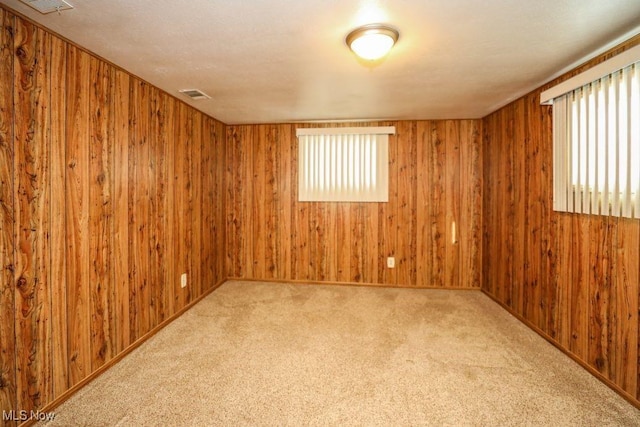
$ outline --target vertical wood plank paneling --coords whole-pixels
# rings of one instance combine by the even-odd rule
[[[241,147],[240,156],[241,167],[239,169],[239,190],[237,202],[239,202],[242,214],[241,217],[243,221],[242,238],[242,251],[246,255],[243,270],[247,277],[254,277],[254,271],[256,270],[255,259],[253,251],[256,245],[261,245],[257,240],[258,237],[252,229],[243,227],[254,227],[251,221],[256,219],[252,215],[253,204],[252,199],[252,189],[255,185],[254,179],[254,172],[258,166],[254,164],[254,156],[253,135],[254,131],[253,127],[244,127],[240,137],[239,143]]]
[[[89,77],[90,55],[70,45],[67,50],[67,110],[66,183],[65,192],[66,234],[67,310],[69,322],[68,331],[69,359],[70,357],[69,376],[70,386],[74,385],[87,376],[91,371],[90,283],[89,276],[90,251],[88,230],[89,218],[89,104],[90,84]]]
[[[336,280],[342,282],[348,282],[351,278],[351,258],[352,246],[350,242],[351,218],[351,210],[349,204],[344,203],[342,204],[337,204],[335,208],[335,216],[336,256]],[[299,204],[303,206],[300,211],[301,215],[300,219],[310,221],[309,216],[309,210],[304,208],[304,204]],[[307,268],[305,272],[303,269],[301,278],[311,277],[311,272],[309,266],[309,262],[302,266]],[[312,204],[308,203],[306,205],[310,206]],[[309,257],[308,253],[304,253]]]
[[[574,252],[571,260],[574,280],[571,284],[572,291],[571,298],[573,305],[571,312],[571,322],[572,340],[570,348],[572,352],[582,360],[586,360],[588,347],[588,330],[589,310],[588,306],[589,298],[589,281],[591,264],[589,261],[590,245],[589,238],[589,218],[585,216],[573,216],[573,235],[574,239],[573,246]]]
[[[531,99],[527,97],[528,113],[526,117],[526,131],[529,135],[531,143],[526,146],[526,159],[528,172],[525,179],[525,188],[527,188],[527,206],[529,214],[527,218],[527,230],[525,241],[525,246],[532,249],[526,250],[525,266],[525,279],[524,316],[530,319],[537,326],[541,324],[540,314],[538,307],[541,297],[540,287],[542,278],[540,264],[540,259],[542,248],[542,240],[541,231],[543,214],[539,196],[540,191],[541,177],[540,141],[539,137],[540,117],[536,114],[537,110]]]
[[[380,251],[385,261],[379,269],[380,276],[379,277],[380,283],[384,283],[393,285],[397,285],[397,268],[392,269],[388,268],[386,262],[387,257],[396,257],[399,249],[397,245],[398,209],[399,190],[398,185],[399,172],[398,165],[398,157],[399,145],[402,141],[401,136],[397,135],[389,135],[389,199],[387,204],[380,204],[380,212],[381,220],[378,225],[383,227],[379,234],[383,236],[381,243]]]
[[[457,231],[460,248],[460,286],[467,288],[476,288],[480,286],[481,280],[481,246],[476,243],[482,240],[482,212],[478,207],[482,205],[481,153],[479,140],[480,134],[477,121],[465,120],[460,122],[460,178],[459,182],[460,188],[460,210],[459,225]]]
[[[294,239],[292,254],[292,262],[293,278],[297,280],[309,280],[310,247],[308,227],[309,221],[309,213],[310,203],[302,203],[298,202],[297,184],[297,142],[292,144],[296,148],[292,150],[294,157],[294,162],[292,162],[294,189],[292,197],[293,210],[292,215],[292,219]],[[350,258],[339,252],[345,248],[338,244],[336,248],[339,254],[338,257],[342,256],[341,262],[348,262]],[[342,270],[338,269],[337,277],[346,276],[348,273],[348,266]],[[338,234],[341,226],[344,230],[344,222],[337,222],[337,232]]]
[[[186,105],[179,103],[176,110],[179,124],[174,154],[174,168],[176,176],[175,194],[174,198],[175,204],[174,216],[176,232],[173,237],[177,240],[175,255],[178,261],[176,267],[176,279],[174,285],[175,293],[176,311],[186,305],[191,300],[191,291],[189,286],[181,289],[180,278],[181,274],[187,274],[187,283],[191,283],[191,267],[190,251],[192,246],[191,230],[192,232],[191,183],[189,173],[191,154],[190,153],[193,135],[191,127],[193,123],[193,113]]]
[[[94,58],[90,59],[90,76],[92,83],[89,102],[91,110],[89,155],[90,155],[89,230],[91,265],[90,272],[91,320],[92,370],[97,369],[113,356],[115,344],[112,334],[114,313],[112,307],[114,303],[113,298],[112,252],[113,246],[113,213],[112,192],[113,144],[110,126],[113,121],[111,104],[112,96],[113,68]]]
[[[286,125],[287,144],[291,160],[288,169],[282,172],[288,177],[280,179],[288,179],[290,187],[290,197],[284,202],[290,205],[289,212],[289,216],[290,230],[289,235],[291,239],[290,250],[290,256],[289,267],[290,273],[289,278],[295,280],[298,276],[297,263],[300,258],[299,255],[301,240],[299,237],[298,215],[298,207],[297,203],[298,197],[298,148],[297,139],[295,133],[295,126],[291,125]],[[228,240],[230,236],[228,232],[226,236]],[[232,209],[231,205],[226,208]]]
[[[500,250],[501,256],[497,259],[502,260],[507,259],[511,261],[510,255],[513,254],[515,242],[514,229],[513,225],[515,213],[515,193],[513,185],[514,153],[514,114],[513,110],[506,110],[501,115],[501,121],[502,125],[501,130],[502,139],[509,142],[503,145],[501,153],[505,168],[505,172],[501,181],[500,193],[498,198],[500,202],[499,206],[505,208],[500,210],[500,234],[502,237],[500,243]],[[513,281],[513,262],[500,262],[502,264],[501,273],[499,279],[498,295],[507,305],[511,306],[514,292]]]
[[[525,149],[514,149],[530,145],[531,137],[525,131],[525,127],[519,124],[524,122],[528,108],[523,98],[514,103],[512,119],[516,121],[513,125],[513,182],[514,190],[513,195],[514,199],[513,226],[513,252],[511,301],[504,301],[518,313],[523,313],[524,307],[523,293],[525,286],[526,246],[525,244],[527,232],[526,223],[526,187],[527,172],[526,153]]]
[[[163,225],[164,233],[165,255],[167,260],[177,260],[176,243],[177,236],[176,223],[177,219],[176,190],[177,185],[175,163],[175,148],[177,141],[177,123],[178,106],[174,98],[166,97],[166,101],[164,113],[166,118],[165,127],[165,134],[167,139],[163,143],[161,154],[165,161],[166,180],[165,184],[166,200]],[[164,268],[164,275],[161,279],[163,283],[163,296],[164,317],[170,317],[177,311],[176,304],[176,296],[179,288],[175,285],[179,282],[179,274],[176,268],[176,262],[167,262]]]
[[[183,153],[184,157],[183,171],[184,181],[183,194],[185,198],[183,201],[183,216],[186,220],[181,226],[181,234],[184,238],[185,245],[184,250],[184,270],[187,274],[188,280],[187,279],[188,286],[182,289],[181,308],[188,304],[194,299],[193,282],[193,265],[195,262],[193,258],[194,244],[194,226],[193,222],[194,216],[194,207],[193,176],[191,173],[193,166],[192,147],[194,143],[194,136],[196,132],[194,125],[196,122],[195,117],[200,114],[185,104],[184,109],[186,114],[186,118],[183,123],[185,126],[185,136]]]
[[[611,308],[611,312],[616,314],[616,318],[614,342],[617,350],[615,355],[612,359],[612,373],[615,378],[615,382],[631,395],[636,394],[638,386],[639,364],[637,363],[639,355],[639,333],[637,325],[639,324],[639,293],[637,285],[640,281],[640,238],[640,222],[626,219],[620,219],[615,237],[612,258],[614,276],[612,281],[615,291],[615,306]]]
[[[416,286],[430,286],[432,273],[432,254],[431,223],[430,210],[431,180],[432,175],[430,158],[431,148],[431,126],[430,122],[422,121],[417,124],[417,145],[416,149],[417,157],[417,201],[416,212],[417,234],[416,244],[417,256],[417,275]]]
[[[267,237],[266,218],[265,193],[268,192],[266,178],[266,151],[267,143],[265,133],[267,125],[258,125],[252,134],[251,152],[251,156],[253,160],[253,166],[252,177],[250,181],[253,188],[250,214],[252,219],[254,240],[252,261],[254,272],[259,277],[266,277],[266,255]]]
[[[275,193],[278,203],[278,208],[277,223],[275,223],[276,235],[276,240],[278,244],[277,256],[278,264],[278,277],[287,280],[292,280],[292,252],[293,248],[290,243],[293,239],[292,213],[293,211],[293,194],[292,187],[297,185],[295,172],[292,167],[296,145],[292,144],[295,142],[295,131],[293,127],[286,125],[278,128],[277,150],[274,150],[273,155],[275,158],[277,172],[275,177],[278,188]],[[335,231],[335,226],[330,228]]]
[[[328,280],[326,272],[327,270],[327,249],[325,244],[326,232],[326,217],[324,214],[326,203],[315,202],[310,204],[309,211],[309,270],[308,274],[311,279],[321,281]],[[354,273],[352,270],[354,262],[353,257],[353,247],[350,263],[350,270],[352,277]],[[349,234],[351,237],[355,231],[351,228],[352,224],[347,224],[350,230]]]
[[[536,104],[540,110],[542,125],[540,131],[540,137],[542,153],[542,188],[541,199],[544,217],[542,263],[544,277],[548,278],[544,283],[544,299],[539,305],[540,314],[542,325],[550,336],[557,340],[562,333],[560,313],[562,300],[562,291],[558,288],[557,272],[560,268],[558,262],[560,250],[557,245],[560,239],[558,232],[559,228],[559,217],[553,213],[553,136],[553,109],[549,106],[543,106]],[[537,100],[536,96],[532,98]]]
[[[173,186],[174,199],[172,207],[173,211],[173,222],[170,226],[174,227],[173,238],[175,243],[173,256],[176,259],[174,277],[170,285],[172,289],[174,300],[172,304],[176,312],[184,305],[186,300],[184,291],[181,287],[181,275],[186,272],[186,265],[187,261],[185,256],[186,250],[185,240],[186,236],[184,236],[185,228],[182,223],[189,219],[185,217],[186,211],[185,206],[187,202],[185,179],[184,173],[186,169],[185,160],[185,150],[188,146],[186,130],[186,121],[187,119],[186,108],[182,103],[177,102],[175,106],[174,116],[175,134],[175,138],[172,155],[173,159],[173,175],[174,179]]]
[[[497,128],[496,123],[499,113],[495,113],[483,119],[482,131],[483,156],[482,161],[483,165],[482,170],[484,183],[483,188],[482,217],[483,215],[482,238],[482,290],[495,297],[496,293],[495,289],[496,275],[497,271],[494,260],[495,258],[495,241],[498,239],[493,239],[493,235],[499,233],[495,225],[496,207],[496,199],[497,185],[495,185],[496,174],[491,167],[492,162],[500,162],[498,144],[502,143],[495,134]]]
[[[152,229],[150,221],[152,220],[151,204],[152,178],[150,151],[150,142],[152,138],[150,124],[150,117],[152,113],[150,99],[150,88],[147,83],[134,80],[132,98],[134,102],[133,121],[135,129],[135,153],[136,165],[135,170],[136,184],[134,188],[135,214],[135,247],[134,254],[136,262],[136,278],[135,285],[137,289],[135,302],[139,320],[137,332],[138,337],[144,336],[151,328],[151,314],[154,310],[152,295],[152,274],[150,244]]]
[[[278,251],[280,244],[277,238],[278,234],[278,228],[283,225],[279,225],[278,215],[279,211],[277,172],[277,163],[276,158],[279,147],[277,143],[278,139],[278,127],[270,125],[260,126],[259,139],[264,140],[264,170],[263,181],[264,189],[264,209],[265,231],[264,240],[265,244],[264,253],[264,277],[269,278],[278,278],[279,274],[280,264],[285,261],[278,256]]]
[[[65,227],[65,170],[66,100],[65,78],[66,72],[66,44],[57,38],[52,38],[51,55],[51,103],[50,107],[51,121],[51,207],[50,211],[51,219],[50,239],[51,257],[51,304],[52,340],[51,344],[53,384],[52,397],[57,398],[69,388],[68,365],[67,306]]]
[[[50,118],[48,114],[50,86],[50,59],[51,37],[31,24],[22,21],[22,25],[16,25],[14,45],[16,51],[14,97],[18,107],[15,112],[15,135],[14,167],[16,179],[14,186],[15,210],[15,222],[17,245],[15,254],[16,358],[24,364],[17,372],[18,406],[28,410],[37,408],[52,397],[51,367],[50,280],[50,243],[48,231],[50,227]]]
[[[445,151],[445,162],[444,166],[445,180],[445,227],[443,231],[445,252],[445,275],[444,279],[446,287],[460,287],[460,247],[458,237],[460,225],[460,183],[459,179],[460,169],[460,133],[459,122],[448,120],[446,122]],[[453,231],[454,223],[457,227],[454,235]]]
[[[550,106],[542,106],[539,102],[539,97],[530,96],[531,103],[535,106],[534,110],[539,117],[540,124],[536,138],[539,142],[540,152],[540,180],[539,185],[540,191],[538,196],[541,208],[541,223],[540,234],[541,238],[540,265],[541,277],[546,278],[540,281],[540,298],[537,304],[539,328],[555,338],[557,322],[556,311],[556,284],[551,280],[554,276],[554,271],[557,267],[554,245],[557,240],[556,216],[552,214],[552,194],[553,182],[552,173],[553,165],[551,160],[553,155],[552,138],[552,111]]]
[[[14,17],[0,8],[0,411],[9,411],[17,408],[16,371],[15,348],[15,306],[14,253],[15,246],[14,223],[14,180],[15,176],[14,163],[14,95],[13,80],[14,60],[13,50]]]
[[[638,360],[639,326],[638,322],[640,246],[640,227],[636,221],[591,215],[558,213],[552,210],[552,120],[550,107],[538,104],[540,91],[552,85],[552,83],[525,96],[483,119],[484,180],[483,193],[484,230],[483,245],[483,290],[507,305],[563,348],[626,392],[630,398],[639,398]],[[510,281],[496,279],[506,277],[505,265],[513,271],[513,302],[509,305]],[[515,200],[515,215],[510,214],[509,198],[503,195],[512,190]],[[634,38],[614,50],[620,51],[640,43],[640,38]],[[512,232],[514,240],[513,251],[505,251],[503,242],[508,241]],[[590,62],[584,69],[610,57],[609,53]],[[561,78],[568,78],[579,72],[575,70]]]
[[[573,305],[572,296],[572,287],[566,285],[574,282],[573,276],[572,261],[573,253],[574,249],[572,243],[572,220],[570,214],[558,215],[558,219],[557,232],[558,238],[556,251],[558,259],[558,267],[555,272],[556,276],[554,280],[558,290],[558,306],[559,328],[558,340],[564,348],[569,349],[572,341],[571,320],[571,313]]]
[[[139,277],[141,274],[141,267],[139,263],[139,254],[138,231],[136,225],[138,215],[139,215],[137,206],[136,185],[131,185],[129,189],[127,201],[128,207],[128,243],[127,245],[129,249],[127,253],[129,270],[128,274],[129,286],[128,285],[129,294],[128,298],[129,304],[129,334],[131,342],[135,342],[140,336],[139,332],[140,328],[140,313],[138,309],[139,299]],[[128,175],[128,182],[133,183],[139,181],[136,175],[139,159],[137,144],[137,122],[136,105],[139,101],[137,94],[137,80],[132,77],[129,81],[129,86],[127,96],[129,99],[129,110],[127,114],[129,118],[128,163],[127,167]]]
[[[480,287],[481,253],[480,245],[482,161],[479,135],[480,121],[453,121],[423,122],[347,123],[340,126],[396,126],[397,134],[390,138],[390,199],[388,203],[301,203],[297,201],[297,142],[294,125],[247,125],[228,127],[226,175],[230,183],[225,200],[229,205],[228,220],[227,270],[240,277],[259,279],[282,279],[381,284],[395,286]],[[456,255],[447,257],[446,238],[450,238],[450,222],[464,216],[463,223],[471,229],[463,246],[459,240],[452,248]],[[471,270],[472,281],[460,283],[462,265]],[[396,268],[388,269],[385,261],[388,256],[396,257]],[[447,143],[452,145],[456,158],[449,161],[447,157]],[[444,281],[444,273],[447,268],[457,278]],[[468,195],[465,201],[460,194],[464,179]],[[464,160],[463,166],[460,145],[467,144]],[[242,185],[250,180],[253,187]],[[330,124],[312,125],[321,128]],[[285,168],[285,159],[291,159]]]
[[[189,287],[192,293],[191,298],[196,298],[201,295],[203,291],[202,268],[202,263],[196,261],[202,259],[202,250],[201,246],[202,234],[202,174],[200,156],[201,156],[202,134],[202,116],[199,114],[194,114],[192,124],[192,138],[190,156],[191,161],[189,169],[190,173],[190,188],[192,192],[191,209],[192,226],[191,235],[192,239],[190,253],[190,283]]]
[[[129,128],[129,75],[117,69],[114,73],[114,104],[114,130],[113,141],[114,161],[113,165],[114,187],[113,199],[114,211],[113,261],[114,277],[115,312],[116,324],[114,333],[116,354],[120,352],[133,343],[129,321],[130,309],[129,298],[130,294],[129,237]]]
[[[159,314],[162,305],[160,301],[162,297],[161,268],[158,268],[160,256],[159,252],[163,250],[158,235],[158,225],[162,223],[162,216],[158,211],[158,203],[161,198],[157,188],[158,178],[161,174],[158,168],[158,155],[157,151],[161,132],[160,126],[161,116],[159,97],[159,90],[150,85],[148,93],[148,128],[147,132],[148,160],[146,167],[148,178],[148,189],[149,197],[147,226],[148,230],[147,248],[149,267],[147,284],[149,305],[148,320],[150,330],[158,324]]]
[[[64,393],[146,334],[204,290],[198,266],[211,263],[209,288],[224,278],[225,226],[225,202],[219,202],[225,188],[224,163],[226,126],[184,105],[177,109],[175,99],[8,12],[0,8],[0,260],[0,409],[39,409]],[[163,294],[163,279],[180,287],[175,273],[186,269],[195,286],[193,294],[174,290]],[[207,194],[208,203],[204,203],[205,164],[212,172],[208,181],[214,189]],[[177,237],[184,236],[181,248],[164,256],[163,248],[172,248]],[[216,132],[202,133],[205,119]],[[184,197],[175,212],[173,203],[179,194]],[[175,224],[176,218],[184,218],[183,230]],[[202,238],[205,229],[216,238]],[[165,128],[164,110],[171,118]],[[177,169],[173,164],[176,154],[180,155]],[[200,243],[194,250],[191,237]]]
[[[446,266],[446,246],[444,241],[449,234],[446,231],[446,206],[445,191],[446,121],[437,121],[432,123],[431,132],[431,143],[430,164],[431,178],[430,217],[431,231],[430,229],[432,251],[430,263],[432,264],[430,281],[432,286],[438,287],[442,287],[446,286],[445,278]]]
[[[350,219],[349,226],[349,238],[351,249],[350,253],[349,282],[358,282],[362,281],[364,267],[363,263],[364,259],[365,231],[364,223],[365,223],[363,203],[351,203],[349,206]],[[325,215],[325,209],[318,210],[314,213],[315,221],[320,222],[324,222]],[[327,276],[322,270],[321,259],[315,269],[323,274],[317,275],[316,280],[327,280]],[[322,235],[317,243],[318,253],[326,246]],[[324,251],[323,255],[326,255],[326,251]]]
[[[133,341],[137,340],[148,330],[150,303],[148,284],[149,266],[149,250],[148,246],[149,238],[148,221],[149,215],[149,187],[148,164],[149,159],[148,142],[148,126],[149,96],[147,84],[136,79],[130,79],[130,107],[129,180],[137,184],[130,187],[129,200],[129,210],[130,214],[129,227],[130,250],[129,255],[130,281],[130,333]]]
[[[379,210],[375,203],[368,203],[364,205],[364,219],[365,225],[364,234],[365,238],[364,247],[364,262],[362,281],[366,283],[375,283],[378,276],[379,265],[384,263],[380,258],[379,237],[378,239],[379,227]],[[335,265],[337,264],[335,257],[335,251],[329,251],[333,256],[331,265],[334,267],[330,273],[331,277],[335,277]],[[331,217],[335,220],[335,204],[330,207],[332,213]],[[331,228],[335,230],[333,223]]]
[[[234,147],[236,142],[235,127],[228,126],[226,130],[225,139],[225,150],[224,177],[227,185],[224,191],[224,199],[226,208],[225,213],[226,231],[225,235],[227,235],[225,251],[226,255],[225,260],[225,273],[227,277],[239,277],[235,269],[240,267],[241,262],[233,262],[241,256],[239,239],[236,238],[239,222],[237,209],[238,207],[235,201],[235,196],[237,184],[236,180],[236,174],[239,163],[235,157],[239,150]]]
[[[220,238],[216,226],[218,215],[216,204],[226,205],[220,201],[225,198],[225,193],[217,194],[216,168],[213,159],[225,157],[218,154],[219,144],[217,138],[214,120],[205,117],[202,124],[202,136],[199,149],[201,154],[195,160],[199,159],[202,179],[202,196],[199,207],[202,217],[200,246],[202,265],[202,292],[208,290],[217,282],[216,277],[218,269],[215,253],[225,254],[224,246],[221,252],[217,250]],[[227,260],[226,256],[221,259]],[[215,241],[215,245],[210,243]]]
[[[611,260],[610,259],[611,237],[608,217],[594,217],[590,222],[589,234],[590,246],[589,259],[597,259],[601,261],[590,266],[589,286],[588,293],[589,298],[588,311],[588,329],[587,360],[589,364],[595,367],[605,376],[609,377],[609,364],[608,357],[610,353],[609,342],[609,325],[608,311],[610,307]]]
[[[152,291],[153,305],[155,309],[152,313],[151,325],[156,325],[161,322],[167,317],[166,300],[167,274],[166,269],[170,262],[166,255],[167,247],[173,243],[166,240],[166,219],[167,205],[166,201],[167,195],[167,183],[169,179],[167,172],[167,157],[165,152],[167,143],[166,122],[167,124],[166,107],[167,96],[152,86],[151,91],[151,123],[150,156],[152,163],[151,217],[150,224],[154,224],[150,244],[152,271]]]
[[[403,286],[415,286],[416,280],[416,214],[415,210],[416,200],[415,166],[416,148],[416,122],[403,121],[398,123],[396,127],[397,139],[397,176],[396,180],[397,204],[396,243],[396,284]],[[363,222],[367,220],[363,215]]]
[[[335,203],[325,203],[323,206],[324,217],[323,224],[324,222],[323,236],[325,247],[327,242],[335,242],[336,236],[336,231],[337,211]],[[337,273],[338,264],[336,252],[327,247],[323,253],[324,257],[323,273],[325,278],[335,278]],[[350,275],[354,275],[354,271],[350,271]]]
[[[211,160],[211,168],[215,168],[214,181],[214,190],[211,203],[215,207],[213,219],[214,223],[210,227],[215,230],[216,240],[216,247],[212,249],[216,262],[215,283],[210,284],[211,288],[229,276],[227,275],[225,268],[226,257],[221,254],[227,254],[227,242],[228,238],[226,227],[227,223],[226,218],[226,213],[230,208],[228,201],[224,196],[227,189],[226,182],[225,165],[219,161],[227,158],[226,131],[226,125],[213,119],[215,131],[214,133],[215,139],[210,142],[214,143],[216,148]]]
[[[225,143],[227,147],[225,158],[226,162],[225,166],[226,172],[225,176],[227,184],[227,188],[225,192],[225,198],[227,207],[227,246],[226,269],[229,277],[244,277],[243,268],[247,263],[245,258],[244,243],[244,236],[242,232],[242,227],[246,225],[242,218],[242,206],[240,194],[243,188],[241,171],[245,166],[242,162],[242,139],[239,134],[242,128],[235,126],[227,128],[226,140]]]

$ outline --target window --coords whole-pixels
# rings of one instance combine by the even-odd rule
[[[395,127],[378,127],[346,128],[301,128],[296,131],[298,139],[298,201],[376,202],[388,202],[388,134],[395,134]]]
[[[554,210],[558,211],[640,218],[640,60],[559,95],[553,97],[554,179]]]

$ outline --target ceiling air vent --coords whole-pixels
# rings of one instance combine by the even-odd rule
[[[184,89],[178,91],[194,100],[209,99],[211,97],[207,95],[199,90],[195,89]]]
[[[63,0],[20,0],[24,3],[35,9],[43,14],[70,9],[74,9],[72,5]]]

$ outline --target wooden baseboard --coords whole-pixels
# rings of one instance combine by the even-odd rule
[[[481,291],[480,287],[444,287],[422,286],[397,285],[366,282],[348,282],[326,281],[279,279],[261,279],[237,277],[228,277],[227,281],[241,281],[267,283],[282,283],[302,285],[323,285],[342,286],[365,287],[390,288],[409,289],[421,289],[444,290],[460,290]]]
[[[512,315],[547,341],[585,369],[591,374],[613,390],[638,409],[640,409],[640,401],[603,375],[585,361],[569,351],[569,350],[565,348],[552,337],[525,318],[516,312],[493,295],[484,289],[482,289],[482,292],[506,310]]]
[[[95,371],[63,393],[62,395],[50,402],[38,411],[42,413],[53,412],[53,410],[71,397],[81,389],[117,363],[169,324],[178,318],[196,304],[206,297],[228,280],[225,278],[217,283],[193,301],[188,304],[173,315],[166,319],[126,348]],[[21,427],[28,427],[35,424],[38,420],[28,420],[18,426]]]

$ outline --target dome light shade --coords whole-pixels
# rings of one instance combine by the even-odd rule
[[[346,38],[346,43],[354,53],[363,59],[373,61],[384,57],[398,40],[399,34],[395,29],[381,24],[370,24],[358,28],[352,31]]]

